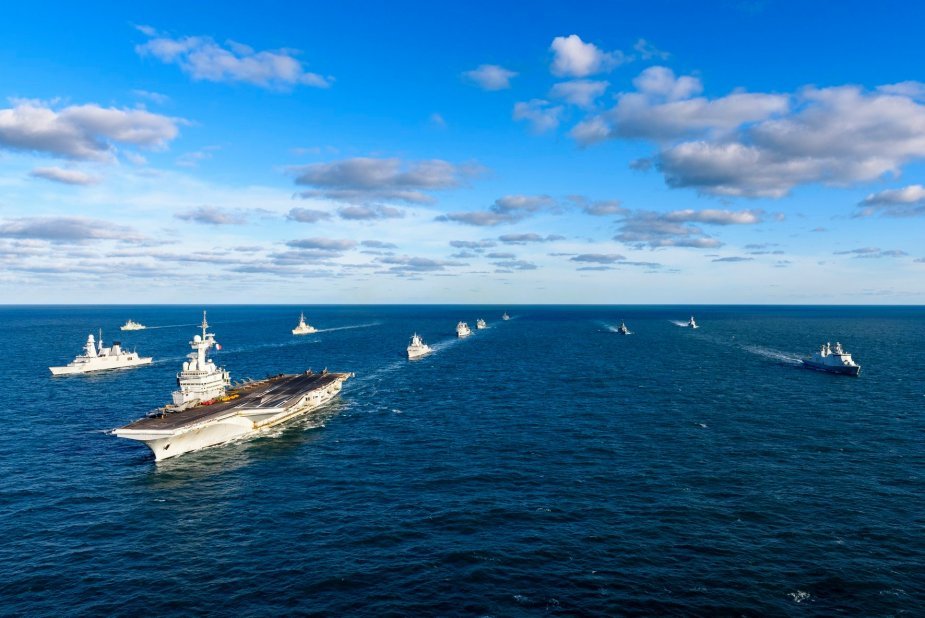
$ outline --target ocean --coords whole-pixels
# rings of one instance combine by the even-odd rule
[[[0,308],[0,415],[0,615],[224,615],[309,614],[338,616],[735,615],[925,615],[925,307],[587,306],[13,306]],[[109,433],[167,401],[204,307],[222,350],[212,355],[236,380],[310,369],[355,372],[331,405],[272,432],[155,464],[145,446]],[[131,370],[52,378],[48,366],[68,363],[101,327],[106,344],[115,339],[156,361]],[[863,367],[857,379],[801,369],[798,359],[838,339]],[[417,331],[436,351],[411,363],[404,358],[404,348]],[[301,310],[319,333],[291,336]],[[471,338],[457,340],[453,329],[460,319],[474,328]],[[134,333],[117,330],[129,317],[150,327]],[[692,313],[702,328],[680,328]],[[622,319],[635,334],[614,334]],[[474,330],[480,316],[490,328]]]

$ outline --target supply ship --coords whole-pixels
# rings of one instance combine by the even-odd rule
[[[354,374],[308,371],[297,374],[282,374],[230,388],[230,374],[207,357],[207,351],[214,346],[220,350],[213,333],[209,333],[205,312],[203,312],[202,333],[195,335],[190,344],[192,351],[177,377],[179,389],[173,393],[173,404],[156,410],[147,416],[114,431],[115,436],[145,442],[158,461],[221,443],[280,424],[324,405],[339,393],[343,383]]]
[[[853,359],[851,355],[844,350],[840,342],[836,342],[834,349],[830,343],[823,344],[819,351],[814,354],[811,358],[802,360],[803,365],[808,368],[820,371],[852,376],[858,376],[861,368]]]

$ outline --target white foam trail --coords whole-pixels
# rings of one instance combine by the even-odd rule
[[[797,355],[755,345],[745,345],[740,347],[746,351],[769,359],[792,364],[801,364],[802,360]]]
[[[150,326],[146,326],[144,330],[149,330],[169,328],[190,327],[194,327],[201,326],[198,324],[178,324],[176,325],[168,325]]]
[[[323,329],[317,329],[314,333],[320,333],[351,329],[363,328],[381,325],[383,322],[373,322],[364,324],[335,327]]]
[[[674,320],[670,320],[668,321],[675,325],[681,327],[688,327],[689,323],[687,322]]]

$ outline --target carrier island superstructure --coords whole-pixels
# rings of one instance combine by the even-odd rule
[[[177,376],[178,390],[173,393],[172,404],[159,409],[145,417],[114,431],[115,436],[144,442],[151,450],[156,460],[161,460],[222,443],[274,426],[304,414],[328,402],[340,392],[342,385],[353,374],[309,371],[297,374],[282,374],[229,389],[230,374],[206,356],[209,349],[216,345],[214,334],[209,332],[205,311],[200,333],[190,343],[192,350]]]

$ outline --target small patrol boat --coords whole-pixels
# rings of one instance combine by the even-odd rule
[[[407,348],[407,355],[409,359],[417,358],[425,355],[431,352],[432,350],[422,339],[417,333],[414,333]]]
[[[858,376],[861,368],[852,358],[850,354],[844,351],[840,343],[836,342],[834,348],[827,341],[811,358],[802,360],[803,365],[810,369],[843,375]]]

